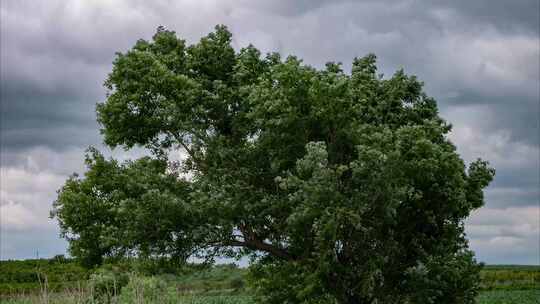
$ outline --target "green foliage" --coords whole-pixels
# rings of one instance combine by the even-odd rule
[[[130,281],[128,274],[115,267],[108,266],[98,269],[91,274],[88,283],[89,291],[94,301],[100,303],[110,303],[115,296],[119,295],[122,288]]]
[[[168,258],[160,257],[147,257],[145,258],[134,259],[129,261],[132,270],[137,273],[148,276],[156,275],[169,274],[180,274],[183,270],[190,266]]]
[[[147,277],[131,276],[129,282],[122,290],[122,292],[119,298],[119,303],[162,303],[167,296],[167,287],[166,282],[156,277]]]
[[[184,231],[187,223],[177,219],[190,218],[189,209],[184,207],[183,199],[189,186],[177,178],[176,174],[164,174],[166,163],[161,160],[146,158],[120,165],[115,160],[107,161],[96,149],[90,149],[86,161],[89,169],[85,174],[85,180],[79,180],[76,175],[66,182],[56,203],[53,215],[58,215],[60,225],[63,229],[63,234],[70,242],[70,250],[73,255],[79,258],[84,266],[89,267],[101,264],[104,256],[119,256],[126,253],[133,244],[137,244],[137,250],[142,255],[179,253],[179,249],[192,248],[193,244],[184,235],[171,235],[172,231]]]
[[[45,280],[47,281],[48,289],[52,291],[57,291],[76,286],[81,282],[87,280],[89,272],[80,266],[75,260],[57,257],[48,260],[44,259],[14,260],[12,261],[0,261],[0,295],[34,292],[40,290]]]
[[[483,203],[483,190],[493,178],[494,171],[485,161],[477,160],[466,167],[447,135],[452,128],[439,116],[435,100],[424,93],[421,82],[400,70],[387,79],[378,74],[375,55],[354,59],[351,74],[345,73],[339,64],[329,62],[324,69],[315,69],[293,56],[283,59],[276,53],[263,56],[252,45],[235,52],[231,45],[232,37],[224,26],[217,26],[214,31],[190,47],[173,32],[160,27],[151,41],[139,40],[131,50],[118,54],[106,83],[109,92],[107,100],[97,106],[98,119],[105,142],[112,147],[146,146],[153,156],[123,163],[105,159],[96,149],[90,149],[87,158],[88,169],[83,177],[72,176],[60,190],[51,215],[58,219],[63,234],[70,242],[70,252],[90,266],[100,263],[103,256],[116,257],[135,254],[144,257],[165,257],[181,261],[196,256],[211,262],[216,257],[252,257],[252,277],[264,303],[361,303],[472,303],[477,292],[479,268],[468,248],[462,221]],[[176,163],[170,156],[178,150],[185,152],[186,159]]]
[[[214,265],[216,266],[202,268],[198,267],[189,268],[185,268],[182,274],[175,278],[177,289],[181,292],[189,293],[198,292],[218,291],[222,295],[225,291],[244,292],[246,269],[239,268],[234,265]]]
[[[435,259],[427,264],[421,264],[409,270],[411,283],[409,284],[410,302],[415,303],[424,303],[428,304],[433,303],[474,303],[479,286],[477,284],[480,278],[479,271],[481,266],[474,263],[472,259],[472,254],[467,253],[468,256],[449,257],[445,260]],[[449,294],[453,294],[452,300],[441,301],[441,297],[444,297]]]

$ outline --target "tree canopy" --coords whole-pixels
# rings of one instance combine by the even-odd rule
[[[118,53],[105,84],[109,92],[105,101],[97,105],[97,115],[105,143],[111,147],[146,147],[152,156],[122,163],[105,157],[94,148],[88,151],[84,176],[73,175],[60,190],[52,214],[59,222],[63,236],[69,240],[71,253],[89,265],[100,263],[103,256],[163,256],[185,260],[194,256],[211,260],[216,257],[251,257],[251,275],[263,303],[474,303],[479,267],[468,247],[462,222],[471,211],[483,205],[483,190],[493,178],[494,170],[480,158],[467,167],[448,138],[451,126],[439,116],[436,101],[424,93],[422,82],[400,70],[390,77],[378,75],[375,55],[353,59],[351,73],[344,72],[340,64],[331,62],[321,69],[311,67],[292,55],[284,59],[277,53],[263,55],[252,45],[237,51],[231,46],[232,36],[225,26],[216,26],[215,31],[190,46],[173,32],[159,27],[151,41],[139,40],[127,53]],[[179,150],[185,155],[180,161],[171,156]]]

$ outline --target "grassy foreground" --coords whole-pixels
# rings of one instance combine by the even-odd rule
[[[485,291],[481,292],[476,303],[481,304],[535,304],[540,303],[540,290],[497,290]]]
[[[250,304],[255,303],[251,296],[243,295],[218,295],[214,296],[202,295],[168,297],[164,297],[154,301],[132,299],[128,302],[119,300],[113,303],[159,303],[198,304]],[[540,290],[494,290],[492,291],[482,291],[478,298],[478,304],[535,304],[540,303]],[[77,295],[65,293],[51,295],[47,298],[36,295],[6,299],[2,300],[2,303],[9,304],[36,304],[40,303],[63,304],[100,303]]]
[[[246,270],[232,265],[222,265],[206,269],[195,268],[181,271],[175,274],[151,273],[155,270],[147,267],[143,269],[121,269],[114,265],[94,272],[86,272],[70,262],[48,262],[2,261],[0,265],[0,302],[8,304],[28,304],[49,303],[53,304],[132,303],[227,304],[250,304],[255,302],[245,282]],[[540,266],[487,266],[482,272],[481,292],[478,298],[477,304],[540,304]],[[32,265],[39,265],[37,274]],[[147,274],[141,276],[141,270]]]

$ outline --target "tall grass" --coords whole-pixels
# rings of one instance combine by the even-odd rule
[[[116,304],[127,303],[170,304],[174,303],[185,304],[250,304],[255,302],[243,281],[247,271],[231,265],[221,265],[207,269],[195,268],[174,274],[145,275],[125,268],[110,265],[94,271],[86,281],[79,281],[75,284],[65,285],[63,289],[50,289],[51,283],[46,273],[40,271],[37,276],[38,286],[32,293],[26,291],[0,295],[0,302],[7,304]],[[508,303],[535,304],[540,304],[540,267],[518,267],[504,266],[502,267],[487,267],[481,272],[482,282],[482,292],[478,299],[478,304],[504,304]]]

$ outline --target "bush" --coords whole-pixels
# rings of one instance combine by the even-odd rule
[[[12,260],[4,261],[0,261],[0,296],[22,292],[27,293],[39,293],[41,288],[39,280],[47,277],[49,291],[59,291],[76,286],[88,279],[89,273],[86,269],[82,268],[75,260],[60,255],[50,259]]]
[[[119,298],[119,303],[152,303],[154,302],[159,303],[164,302],[164,299],[167,295],[167,287],[166,282],[156,277],[142,277],[133,275],[131,276],[128,284],[123,288]]]
[[[129,279],[127,274],[118,270],[113,267],[109,267],[105,268],[101,268],[95,271],[90,277],[88,284],[89,289],[93,300],[97,301],[99,303],[110,303],[113,297],[117,296],[120,292],[123,286],[124,286],[128,283]]]

